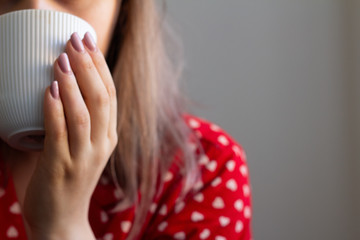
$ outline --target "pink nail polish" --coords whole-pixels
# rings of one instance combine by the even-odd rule
[[[94,51],[96,50],[96,44],[93,37],[92,36],[89,32],[86,32],[84,39],[85,44],[89,50]]]
[[[79,33],[74,32],[71,36],[70,42],[71,40],[72,45],[76,51],[80,52],[84,52],[85,50],[84,46],[78,34]]]
[[[59,90],[58,83],[56,80],[52,82],[50,89],[51,94],[54,99],[59,99]]]
[[[66,53],[63,53],[59,56],[58,61],[59,65],[61,70],[63,71],[61,72],[67,73],[71,73],[71,68],[68,56]]]

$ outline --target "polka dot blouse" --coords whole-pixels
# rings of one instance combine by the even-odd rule
[[[252,238],[250,224],[252,215],[251,200],[251,191],[245,154],[241,146],[236,143],[230,136],[217,126],[204,120],[190,116],[186,116],[186,120],[199,139],[204,151],[197,160],[201,173],[201,177],[192,187],[185,197],[181,196],[183,185],[182,176],[176,164],[171,165],[164,177],[164,186],[158,190],[154,201],[151,205],[139,239],[151,240],[156,239],[185,239],[248,240]],[[89,212],[89,221],[97,240],[119,240],[126,239],[134,220],[135,207],[131,206],[119,212],[114,213],[110,212],[121,197],[110,180],[102,175],[92,197]],[[9,182],[5,186],[4,168],[0,158],[0,240],[7,240],[17,239],[22,240],[27,239],[21,213],[21,209],[18,202],[12,178],[9,176]]]

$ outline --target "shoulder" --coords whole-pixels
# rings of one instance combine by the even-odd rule
[[[231,157],[235,159],[238,163],[247,163],[246,154],[242,146],[228,133],[216,124],[202,118],[191,115],[186,115],[185,120],[189,127],[194,131],[195,135],[199,142],[206,156],[212,158],[220,158],[216,160],[221,163],[226,164],[227,162],[227,158]],[[207,162],[206,159],[199,159],[199,164],[203,165]]]
[[[191,187],[192,188],[185,197],[180,196],[181,188],[185,186],[181,184],[180,175],[173,171],[169,178],[157,203],[159,211],[155,213],[152,223],[153,228],[149,231],[154,239],[171,236],[176,239],[238,239],[247,240],[251,238],[250,220],[251,218],[251,194],[246,159],[246,155],[241,145],[236,142],[228,133],[215,124],[204,119],[190,115],[185,115],[185,121],[194,133],[195,139],[200,145],[201,150],[197,149],[198,157],[196,160],[199,167],[200,175],[198,179]]]
[[[213,192],[219,191],[223,194],[225,198],[242,198],[250,201],[250,185],[249,176],[246,153],[241,145],[230,135],[218,125],[201,118],[190,115],[186,115],[186,120],[190,128],[194,130],[202,148],[202,152],[197,159],[201,174],[200,179],[200,183],[194,184],[195,191],[203,191],[209,189]]]

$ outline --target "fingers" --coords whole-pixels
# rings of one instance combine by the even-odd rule
[[[91,142],[96,143],[94,144],[102,143],[107,135],[110,115],[110,98],[106,88],[102,80],[102,77],[99,73],[91,58],[78,35],[76,33],[71,36],[71,40],[66,44],[66,51],[69,57],[72,70],[73,70],[78,85],[88,110],[90,117],[91,130],[90,134]]]
[[[54,81],[51,86],[46,89],[44,98],[44,113],[45,137],[45,145],[49,145],[50,148],[54,154],[64,151],[68,150],[68,136],[63,107],[59,94],[58,82]]]
[[[97,47],[95,42],[93,38],[89,32],[87,32],[83,40],[84,45],[92,59],[93,62],[101,78],[110,98],[110,112],[108,133],[108,137],[112,139],[117,143],[117,100],[116,91],[113,79],[103,54],[101,52]]]
[[[83,148],[87,144],[90,137],[90,116],[84,101],[80,90],[74,75],[71,69],[70,65],[69,60],[66,53],[62,53],[56,61],[54,65],[54,71],[55,79],[58,79],[60,97],[63,104],[64,111],[66,118],[66,122],[68,131],[69,139],[69,148],[71,155],[75,154]]]
[[[69,150],[71,155],[81,152],[85,145],[90,144],[94,144],[109,145],[106,140],[110,140],[111,147],[114,147],[117,142],[116,126],[117,118],[117,103],[115,87],[104,57],[101,52],[96,46],[88,32],[82,42],[79,37],[75,32],[71,37],[66,46],[66,53],[61,54],[54,64],[54,74],[59,83],[59,93],[63,108],[63,112],[67,130]]]

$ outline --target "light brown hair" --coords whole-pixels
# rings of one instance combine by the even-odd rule
[[[174,64],[168,50],[173,50],[165,47],[169,42],[164,40],[164,34],[167,27],[166,22],[159,15],[157,6],[153,0],[123,0],[117,22],[107,56],[107,61],[113,76],[117,92],[118,102],[118,144],[108,163],[106,170],[112,177],[117,186],[123,193],[124,199],[114,211],[127,207],[124,202],[136,205],[135,221],[129,237],[131,239],[135,237],[141,226],[154,196],[156,182],[159,176],[162,177],[173,160],[176,151],[181,150],[182,156],[181,169],[186,181],[185,186],[189,186],[197,177],[196,171],[195,156],[188,143],[190,130],[184,120],[185,106],[185,99],[179,90],[178,82],[181,71],[181,64]],[[141,201],[137,199],[139,189],[141,194]]]

